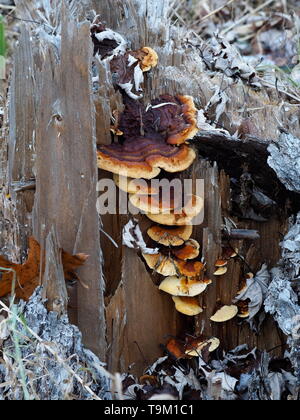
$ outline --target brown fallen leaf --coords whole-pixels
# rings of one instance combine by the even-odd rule
[[[43,258],[43,263],[41,268],[41,253],[40,244],[31,236],[29,240],[28,259],[22,264],[12,263],[0,255],[0,272],[1,268],[6,270],[2,272],[2,276],[0,280],[0,298],[12,293],[13,281],[15,277],[15,294],[17,298],[28,300],[33,293],[35,289],[39,284],[40,276],[40,271],[44,272],[44,262],[45,258]],[[80,281],[75,271],[86,262],[88,256],[84,254],[80,254],[72,255],[61,249],[62,257],[62,262],[65,280],[69,281],[75,278]]]

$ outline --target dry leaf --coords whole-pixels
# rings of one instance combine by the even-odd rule
[[[40,270],[44,271],[44,262],[41,268],[41,252],[40,245],[33,237],[29,237],[29,242],[28,259],[22,264],[12,263],[0,255],[0,267],[7,270],[2,272],[2,276],[0,282],[0,297],[6,296],[8,294],[12,291],[14,276],[16,281],[15,286],[15,294],[17,298],[28,300],[33,293],[35,289],[39,284],[40,278]],[[75,272],[75,270],[84,264],[88,257],[86,254],[79,254],[73,255],[69,254],[62,249],[62,262],[64,274],[66,280],[79,279]]]

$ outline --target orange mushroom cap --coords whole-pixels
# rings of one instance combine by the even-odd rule
[[[184,242],[188,240],[192,236],[193,227],[190,225],[179,227],[170,227],[155,225],[149,228],[147,232],[150,238],[156,242],[163,245],[168,246],[179,246],[184,244]]]

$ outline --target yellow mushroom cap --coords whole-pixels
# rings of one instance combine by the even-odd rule
[[[172,298],[175,304],[175,307],[177,311],[183,314],[190,316],[195,316],[203,312],[203,309],[201,308],[197,299],[192,297],[179,297],[173,296]]]
[[[192,342],[185,351],[185,355],[196,357],[200,355],[202,350],[209,345],[208,351],[211,352],[215,351],[220,345],[220,341],[218,338],[214,337],[207,340],[202,341],[198,343],[194,339]]]
[[[205,291],[207,287],[211,282],[210,280],[202,281],[197,280],[193,279],[189,279],[185,277],[170,276],[165,279],[162,282],[159,286],[159,289],[165,292],[174,296],[188,296],[193,297],[199,295]]]
[[[235,305],[231,305],[229,306],[225,305],[214,314],[210,319],[211,321],[219,323],[225,322],[230,320],[235,317],[238,313],[238,307]]]

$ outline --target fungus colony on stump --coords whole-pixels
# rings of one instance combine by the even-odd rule
[[[111,130],[118,140],[111,144],[99,146],[97,153],[98,167],[112,173],[114,181],[118,188],[128,194],[131,205],[142,212],[155,224],[147,230],[147,236],[157,245],[154,253],[142,252],[142,256],[148,268],[162,277],[158,288],[171,296],[177,311],[188,316],[195,316],[204,311],[199,302],[199,296],[213,282],[205,276],[206,265],[200,258],[200,245],[193,237],[193,221],[201,212],[204,204],[202,198],[192,194],[183,196],[174,189],[166,198],[159,186],[151,181],[164,171],[168,173],[178,173],[190,168],[197,155],[188,142],[198,133],[197,120],[198,111],[191,96],[164,94],[153,100],[146,107],[141,100],[141,87],[144,80],[144,72],[149,71],[158,64],[158,57],[155,51],[147,46],[137,51],[131,51],[126,48],[126,42],[122,36],[105,27],[97,16],[91,28],[95,56],[100,60],[109,62],[115,87],[122,93],[124,111],[119,115],[114,111],[115,120]],[[167,345],[168,351],[177,358],[196,356],[204,349],[211,352],[217,349],[220,343],[217,338],[201,337],[197,339],[186,338],[184,345],[177,339],[170,339]],[[224,322],[236,316],[240,310],[237,305],[220,306],[210,321],[217,322]],[[216,263],[215,275],[220,276],[226,273],[228,260],[238,254],[231,249],[224,249],[224,255]],[[244,315],[248,308],[240,305]],[[153,248],[145,248],[151,252]]]
[[[147,231],[148,236],[158,247],[154,250],[146,247],[142,256],[148,268],[162,277],[158,289],[171,296],[177,311],[188,316],[194,316],[204,312],[197,298],[213,282],[205,276],[206,269],[205,263],[200,257],[200,245],[193,237],[193,221],[201,212],[204,204],[202,198],[192,194],[184,196],[173,190],[168,201],[163,195],[160,187],[150,181],[158,177],[162,170],[168,173],[182,172],[189,168],[197,156],[189,141],[198,133],[197,120],[198,112],[191,96],[163,94],[146,106],[141,102],[144,73],[149,71],[158,64],[158,55],[152,48],[145,46],[135,52],[127,49],[127,41],[119,34],[106,27],[98,15],[91,26],[91,36],[94,46],[94,56],[99,60],[108,64],[111,71],[114,87],[120,91],[123,99],[124,109],[120,116],[114,111],[114,123],[110,129],[119,140],[109,145],[99,145],[97,152],[97,160],[99,168],[113,173],[113,178],[119,189],[128,193],[130,203],[136,208],[144,212],[147,218],[155,223]],[[22,265],[11,263],[4,258],[0,257],[1,266],[10,270],[0,277],[0,298],[11,292],[15,273],[17,278],[15,288],[16,296],[28,300],[39,283],[40,263],[40,245],[30,237],[28,260]],[[221,342],[216,338],[203,337],[193,338],[187,335],[184,342],[172,338],[167,345],[168,351],[177,358],[197,356],[204,350],[211,352],[217,349]],[[225,322],[236,316],[243,318],[249,317],[248,301],[238,299],[247,286],[247,280],[253,276],[250,272],[242,282],[235,304],[228,306],[218,305],[216,313],[210,318],[212,322]],[[80,265],[84,264],[88,256],[84,254],[70,255],[61,250],[63,266],[66,280],[77,278],[75,271]],[[229,259],[237,256],[237,251],[230,248],[223,248],[223,256],[215,263],[216,269],[213,275],[221,276],[226,273]]]

